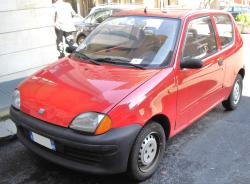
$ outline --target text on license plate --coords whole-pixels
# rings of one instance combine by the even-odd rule
[[[43,146],[52,150],[56,150],[55,146],[54,141],[48,138],[33,132],[29,132],[30,139],[35,142]]]

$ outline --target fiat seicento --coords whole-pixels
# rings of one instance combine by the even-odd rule
[[[239,105],[242,92],[242,83],[245,73],[242,57],[242,49],[243,41],[232,16],[226,12],[202,10],[180,10],[176,9],[164,10],[142,10],[121,11],[108,19],[97,27],[84,41],[78,48],[67,48],[70,55],[37,72],[19,85],[13,95],[12,105],[10,111],[11,118],[16,124],[18,129],[17,136],[24,145],[37,154],[50,161],[69,168],[93,174],[110,174],[127,172],[130,177],[136,180],[144,180],[148,178],[155,172],[163,157],[167,140],[184,129],[220,103],[228,110],[233,110]]]

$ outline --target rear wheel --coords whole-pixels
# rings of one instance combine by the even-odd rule
[[[238,74],[235,81],[231,91],[230,95],[227,100],[223,101],[222,104],[225,108],[227,110],[232,110],[236,109],[240,101],[242,95],[243,83],[242,76]]]
[[[145,126],[139,134],[134,144],[130,155],[128,167],[128,173],[131,179],[135,180],[142,181],[148,178],[153,175],[153,174],[156,170],[163,156],[166,144],[166,140],[165,133],[162,126],[159,124],[155,122],[151,122]]]

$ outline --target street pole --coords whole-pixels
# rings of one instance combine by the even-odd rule
[[[164,7],[164,0],[160,0],[160,8],[163,9]]]
[[[77,0],[77,14],[81,14],[80,1],[81,0]]]

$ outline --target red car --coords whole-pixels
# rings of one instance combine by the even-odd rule
[[[232,16],[226,12],[203,10],[145,10],[122,11],[105,21],[90,34],[78,48],[68,48],[69,56],[62,59],[38,72],[20,84],[14,93],[12,105],[10,112],[11,117],[18,127],[18,137],[24,145],[40,156],[53,162],[69,168],[95,174],[112,174],[126,171],[133,179],[144,180],[150,177],[156,170],[164,154],[166,141],[184,129],[220,103],[228,110],[234,110],[239,104],[242,92],[242,83],[245,73],[242,57],[242,49],[243,41]]]

